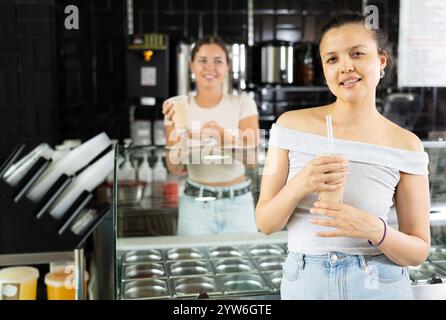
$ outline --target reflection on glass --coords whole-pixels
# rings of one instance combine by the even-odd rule
[[[211,186],[203,188],[201,184],[193,181],[187,173],[179,174],[173,174],[167,170],[169,153],[172,152],[172,148],[146,146],[117,146],[117,159],[125,159],[128,166],[132,165],[132,172],[153,172],[153,178],[148,180],[144,174],[137,174],[122,181],[122,173],[125,163],[115,168],[116,174],[113,186],[116,192],[110,186],[109,195],[113,200],[116,207],[117,237],[126,237],[165,236],[180,235],[213,235],[235,233],[241,234],[257,232],[254,216],[254,209],[260,183],[259,171],[257,166],[247,166],[243,171],[243,178],[241,182],[236,183],[237,187],[215,187]],[[230,155],[232,160],[238,158],[241,164],[247,158],[245,149],[237,150],[233,148],[226,150],[213,152],[215,158],[208,160],[212,162],[212,171],[216,174],[224,174],[226,169],[219,170],[219,166],[226,166],[224,158],[219,158],[218,153]],[[195,172],[200,172],[200,168],[194,168]],[[254,147],[250,152],[256,152]]]

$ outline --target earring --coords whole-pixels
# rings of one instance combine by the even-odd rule
[[[385,76],[385,72],[384,69],[381,69],[380,72],[380,78],[383,78]]]

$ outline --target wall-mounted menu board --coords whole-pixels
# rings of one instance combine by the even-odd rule
[[[446,1],[442,0],[400,0],[399,38],[398,59],[398,86],[417,87],[421,86],[428,87],[446,87],[446,60],[445,56],[446,44]]]

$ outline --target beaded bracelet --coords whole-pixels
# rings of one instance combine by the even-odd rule
[[[375,245],[373,245],[373,244],[369,239],[368,242],[370,246],[379,247],[383,242],[386,236],[387,229],[387,225],[385,221],[381,217],[377,217],[383,222],[384,226],[384,231],[382,239]]]

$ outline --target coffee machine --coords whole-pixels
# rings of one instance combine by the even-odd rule
[[[152,144],[154,142],[152,138],[152,125],[155,126],[155,123],[162,121],[162,104],[169,94],[169,84],[168,80],[169,70],[169,40],[167,34],[131,34],[126,56],[127,66],[127,94],[129,103],[130,119],[130,132],[133,144],[140,145]]]

